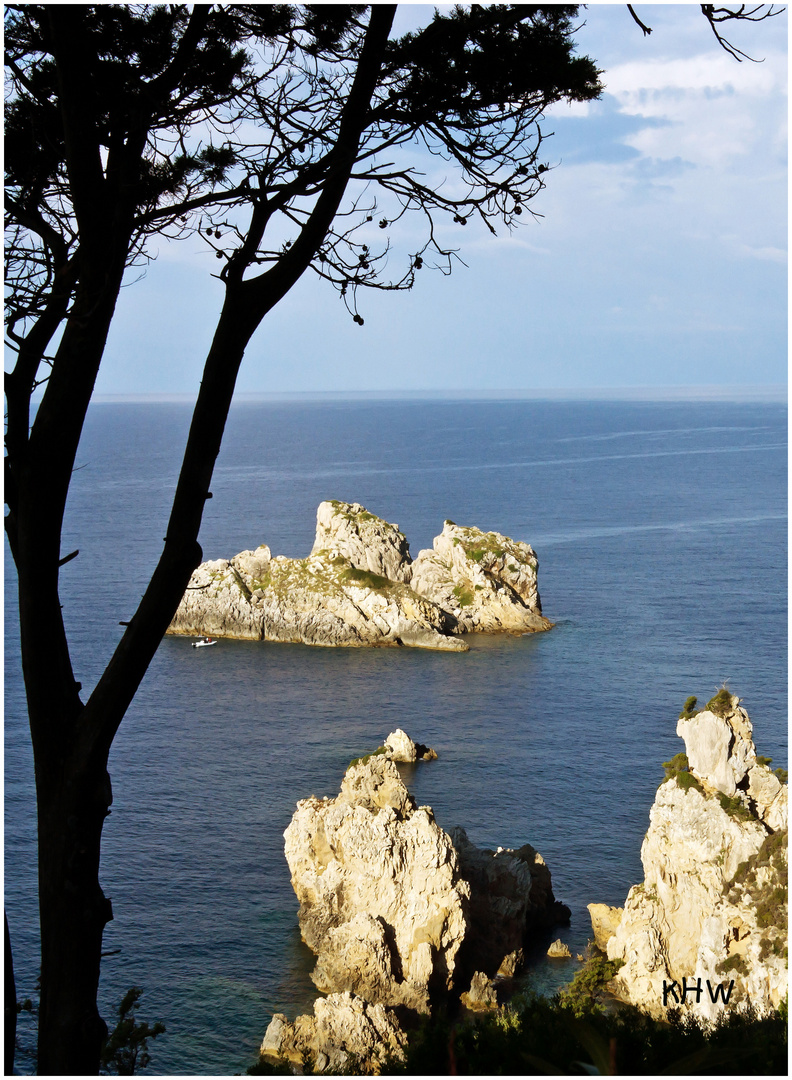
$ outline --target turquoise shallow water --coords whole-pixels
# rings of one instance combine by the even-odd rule
[[[587,902],[619,903],[641,875],[639,852],[662,762],[677,752],[676,715],[689,693],[705,701],[724,679],[745,700],[760,751],[780,763],[786,759],[786,409],[776,405],[435,401],[253,404],[234,407],[201,537],[205,558],[226,557],[266,541],[276,553],[305,556],[313,540],[316,506],[324,497],[358,501],[405,530],[414,554],[431,543],[446,517],[531,542],[538,554],[543,611],[557,623],[550,633],[518,638],[473,638],[467,655],[400,650],[332,650],[233,641],[198,651],[176,637],[164,641],[114,745],[110,766],[116,800],[105,830],[103,880],[116,914],[107,931],[101,993],[106,1013],[132,983],[144,987],[142,1016],[165,1021],[169,1031],[155,1043],[151,1072],[227,1074],[245,1070],[274,1010],[295,1014],[312,1002],[311,957],[300,941],[281,837],[299,797],[336,794],[346,763],[399,726],[438,750],[439,761],[412,770],[409,782],[419,802],[431,804],[441,825],[462,824],[479,845],[534,845],[550,864],[556,895],[572,907],[572,924],[560,935],[579,951],[590,935]],[[87,688],[98,675],[143,589],[159,549],[190,411],[183,406],[97,405],[91,411],[75,474],[63,549],[82,551],[62,572],[62,598],[78,676]],[[21,994],[32,992],[36,976],[35,850],[32,770],[16,649],[13,566],[6,558],[5,895]],[[528,977],[545,990],[567,977],[565,967],[538,959]]]

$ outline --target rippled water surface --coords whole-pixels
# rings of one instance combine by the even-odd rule
[[[587,902],[622,903],[630,884],[642,879],[639,852],[662,762],[680,750],[675,718],[689,693],[705,701],[724,680],[745,700],[760,751],[780,763],[786,759],[786,409],[779,405],[435,401],[244,404],[234,406],[201,535],[205,558],[227,557],[265,541],[277,553],[304,557],[312,545],[316,506],[325,497],[359,502],[405,531],[414,554],[431,543],[446,517],[530,542],[538,552],[543,610],[556,624],[550,633],[514,638],[473,637],[467,655],[403,650],[329,650],[267,643],[221,642],[207,653],[178,638],[165,639],[113,746],[110,768],[116,798],[104,832],[103,883],[116,912],[106,934],[101,993],[105,1016],[131,984],[144,987],[141,1015],[166,1022],[168,1032],[154,1044],[151,1072],[220,1074],[245,1071],[274,1010],[294,1015],[312,1002],[311,957],[301,942],[281,837],[299,797],[335,794],[349,758],[374,748],[397,725],[438,750],[439,761],[405,771],[418,802],[431,804],[441,825],[463,824],[478,845],[535,845],[551,867],[556,895],[572,907],[572,925],[561,934],[576,952],[590,937]],[[103,405],[91,409],[74,479],[63,550],[81,552],[62,572],[62,600],[78,676],[86,689],[96,680],[142,592],[160,547],[190,414],[183,405]],[[33,992],[37,972],[33,777],[17,651],[13,566],[6,557],[5,894],[21,996]],[[568,976],[567,969],[539,960],[530,978],[547,989]]]

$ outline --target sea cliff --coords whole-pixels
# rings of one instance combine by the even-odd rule
[[[673,1006],[712,1022],[727,1005],[730,1009],[752,1006],[761,1014],[778,1006],[787,993],[787,784],[769,768],[770,761],[756,754],[751,722],[737,697],[722,689],[702,710],[696,710],[696,698],[689,698],[677,724],[677,731],[687,749],[665,764],[666,778],[657,791],[641,853],[645,880],[631,889],[622,909],[591,905],[596,941],[621,967],[608,988],[618,997],[660,1018]]]

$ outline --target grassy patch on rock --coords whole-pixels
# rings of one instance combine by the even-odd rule
[[[674,780],[680,788],[686,791],[693,787],[704,795],[704,790],[700,782],[689,770],[689,762],[686,754],[682,752],[677,754],[669,761],[662,763],[665,774],[660,786],[669,781]]]

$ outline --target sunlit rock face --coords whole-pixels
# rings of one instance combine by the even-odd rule
[[[325,500],[318,508],[315,543],[306,560],[273,555],[265,544],[230,558],[202,563],[193,574],[167,633],[288,642],[334,647],[404,646],[461,652],[469,648],[457,635],[466,631],[522,633],[548,629],[552,624],[542,616],[537,584],[537,560],[531,546],[500,535],[446,523],[433,551],[423,551],[414,563],[410,560],[409,545],[398,527],[372,514],[359,504]]]
[[[553,625],[542,614],[537,582],[538,560],[530,544],[514,541],[498,532],[484,532],[474,527],[462,527],[446,520],[442,533],[433,540],[433,548],[421,551],[413,563],[411,584],[414,591],[432,600],[453,615],[461,631],[496,632],[528,632],[548,629]]]
[[[284,835],[286,856],[299,906],[301,936],[318,958],[311,979],[326,994],[390,1009],[400,1007],[428,1014],[435,1001],[471,987],[471,976],[481,991],[495,975],[512,976],[520,967],[531,930],[569,919],[569,909],[554,900],[548,867],[530,844],[516,850],[477,848],[459,826],[446,833],[437,823],[430,806],[418,807],[402,779],[394,760],[431,761],[438,755],[397,728],[377,751],[349,764],[338,797],[301,799]],[[277,1016],[267,1033],[265,1052],[274,1055],[279,1045],[294,1054],[309,1036],[318,1050],[315,1034],[320,1008],[316,1003],[316,1017],[301,1017],[290,1025]],[[494,1001],[494,990],[488,990],[480,1000]]]
[[[316,533],[311,555],[323,553],[332,557],[341,556],[353,567],[399,582],[409,584],[412,572],[409,544],[398,526],[372,514],[358,503],[347,503],[334,500],[322,502],[318,507]]]
[[[366,1002],[348,991],[315,1000],[313,1015],[303,1015],[290,1022],[284,1014],[274,1014],[261,1045],[260,1053],[266,1057],[284,1058],[300,1069],[306,1056],[313,1064],[314,1072],[331,1074],[364,1072],[377,1073],[386,1061],[403,1061],[406,1038],[396,1013],[383,1005]]]
[[[787,787],[756,754],[749,718],[736,697],[722,690],[705,709],[680,716],[677,732],[685,740],[687,761],[675,759],[670,777],[658,788],[641,854],[646,880],[630,890],[621,919],[606,941],[608,958],[624,962],[611,986],[616,995],[659,1017],[670,1007],[681,1007],[712,1021],[725,1006],[717,987],[734,981],[728,1008],[752,1005],[761,1011],[777,1007],[787,992]],[[682,979],[691,990],[682,996]]]

